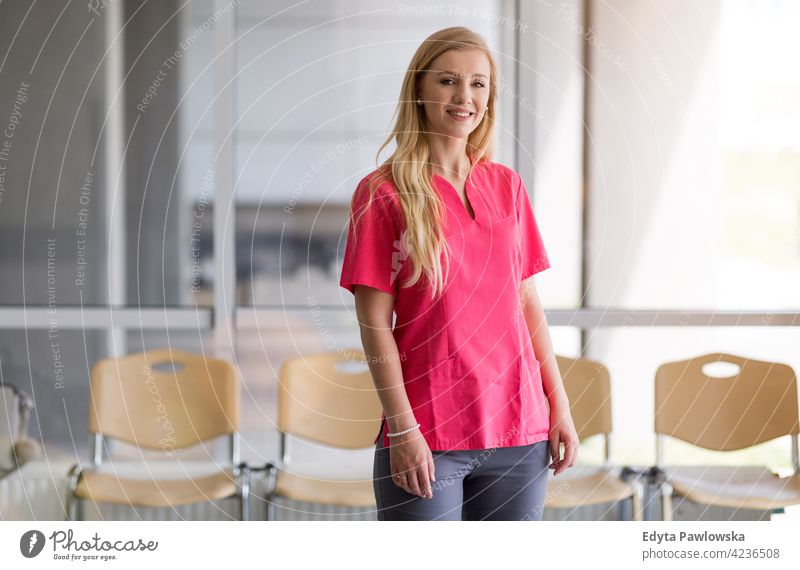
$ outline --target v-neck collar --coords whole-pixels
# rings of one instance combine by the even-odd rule
[[[470,183],[471,177],[478,163],[479,162],[474,162],[465,180],[465,185],[464,190],[468,201],[475,215],[474,219],[470,214],[465,204],[464,204],[458,191],[446,178],[440,175],[436,174],[433,175],[434,178],[438,178],[452,191],[460,206],[460,211],[467,219],[470,223],[475,224],[479,223],[479,212],[477,207],[476,209],[476,202],[470,194],[471,182]]]

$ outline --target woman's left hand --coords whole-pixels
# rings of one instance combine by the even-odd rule
[[[552,461],[548,468],[554,469],[553,476],[557,475],[566,469],[573,466],[576,458],[579,444],[579,439],[567,404],[562,406],[551,406],[550,417],[549,445]],[[560,444],[563,443],[565,448],[563,460],[560,455]]]

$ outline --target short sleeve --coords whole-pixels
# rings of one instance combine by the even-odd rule
[[[522,266],[521,281],[533,275],[550,267],[550,263],[533,211],[528,193],[522,180],[518,174],[517,202],[517,213],[520,232],[521,268]]]
[[[394,267],[394,260],[399,251],[397,246],[400,238],[400,231],[397,207],[391,195],[383,185],[377,189],[371,203],[369,203],[368,178],[364,178],[357,187],[352,202],[349,225],[340,281],[340,286],[355,294],[354,285],[359,284],[369,286],[396,296],[397,272]]]

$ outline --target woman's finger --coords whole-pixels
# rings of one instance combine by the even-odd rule
[[[559,442],[560,438],[559,438],[558,434],[554,434],[554,435],[550,437],[549,443],[549,447],[552,460],[552,462],[557,464],[560,458],[559,455]]]
[[[577,446],[571,442],[566,444],[565,459],[565,468],[569,468],[573,465],[577,449],[576,450]]]
[[[430,489],[429,473],[428,472],[427,461],[418,467],[417,472],[417,476],[419,487],[419,496],[423,498],[428,498],[430,494],[428,490]]]
[[[407,482],[408,477],[406,473],[400,470],[396,470],[392,476],[394,484],[407,492],[410,492]]]
[[[564,471],[568,466],[568,458],[569,450],[570,446],[568,446],[565,441],[564,446],[564,457],[559,463],[558,468],[555,473],[558,474]]]
[[[421,495],[421,490],[418,473],[418,469],[412,469],[408,471],[408,484],[412,494],[419,496]]]
[[[433,463],[432,459],[429,459],[429,463],[425,464],[426,472],[426,485],[423,491],[426,491],[425,496],[432,499],[433,493],[432,485],[433,477],[431,467]]]
[[[561,438],[559,433],[557,438],[556,449],[556,459],[554,462],[555,465],[554,476],[559,474],[563,471],[564,465],[564,460],[561,456]]]
[[[555,470],[559,466],[560,462],[560,449],[559,451],[560,443],[560,439],[558,434],[554,434],[549,440],[549,444],[550,452],[552,460],[549,467]]]

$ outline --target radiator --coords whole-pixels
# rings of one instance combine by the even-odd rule
[[[63,520],[69,482],[67,474],[72,464],[65,464],[34,462],[0,479],[0,520]],[[212,501],[173,508],[132,507],[112,504],[103,504],[96,506],[90,501],[83,501],[83,520],[133,520],[156,521],[209,520],[238,520],[240,507],[239,498]],[[276,520],[376,520],[375,509],[344,508],[278,498],[276,502]],[[266,520],[265,496],[267,481],[262,471],[251,475],[250,515],[252,520]]]
[[[67,474],[71,464],[34,462],[0,479],[0,520],[63,520],[68,486]],[[145,521],[220,520],[239,520],[239,502],[237,498],[171,508],[137,508],[102,503],[99,507],[88,501],[83,501],[83,520],[141,520]],[[351,509],[276,498],[276,520],[377,520],[375,508]],[[771,513],[744,509],[732,509],[699,505],[675,496],[673,500],[673,520],[769,520]],[[618,520],[631,518],[630,501],[617,504],[603,504],[570,509],[544,509],[542,520]],[[250,508],[252,520],[264,520],[266,512],[264,499],[266,480],[262,473],[252,474]],[[660,502],[655,488],[647,486],[644,499],[645,519],[660,520]]]
[[[367,509],[344,508],[331,505],[327,505],[277,498],[275,502],[275,520],[281,521],[338,520],[336,521],[355,520],[365,521],[377,520],[375,507]],[[262,514],[264,509],[262,500],[261,510]]]
[[[773,512],[740,508],[739,509],[699,504],[673,494],[672,503],[672,521],[748,521],[771,520]],[[592,520],[601,521],[630,520],[634,517],[630,499],[617,503],[608,503],[584,506],[572,509],[545,509],[541,520],[574,521]],[[659,487],[647,483],[646,477],[639,477],[639,481],[643,483],[643,517],[645,521],[662,521],[662,503]],[[699,469],[712,473],[724,474],[723,478],[733,481],[750,477],[763,472],[765,468],[758,466],[704,466]],[[560,476],[562,481],[568,481],[568,477],[579,475],[582,470],[591,471],[591,466],[576,465]],[[689,466],[677,469],[682,470],[694,471],[698,468]],[[648,468],[643,466],[634,466],[640,471]],[[555,478],[550,475],[551,480],[559,480]]]

